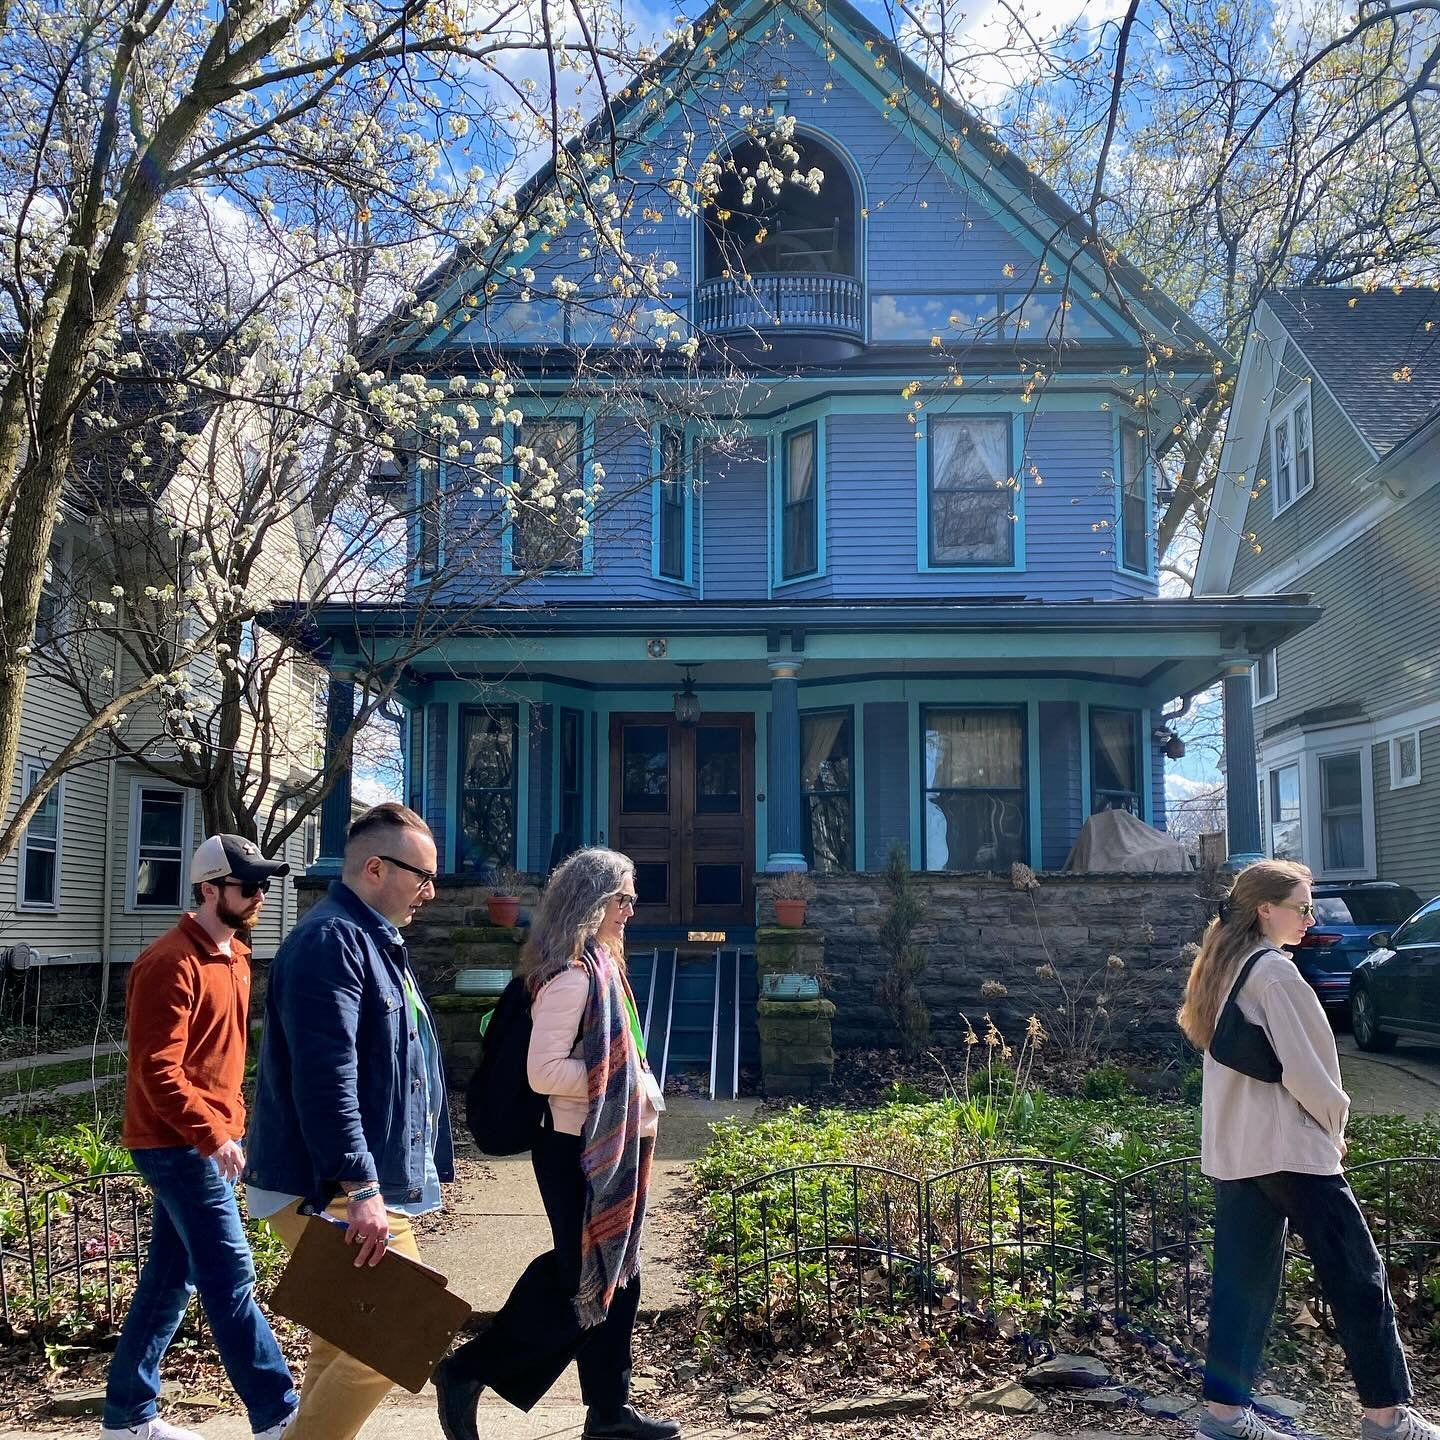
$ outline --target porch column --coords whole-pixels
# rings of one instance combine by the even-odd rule
[[[355,688],[353,671],[330,671],[327,705],[325,745],[325,762],[327,769],[335,774],[335,782],[321,803],[319,857],[308,874],[340,875],[347,832],[350,822],[352,798],[352,768],[350,762],[340,763],[339,754],[342,740],[355,715]]]
[[[1250,663],[1238,662],[1226,667],[1223,676],[1223,703],[1227,820],[1227,865],[1236,869],[1263,857],[1251,672]]]
[[[797,657],[771,660],[772,692],[768,757],[768,816],[769,854],[765,869],[771,873],[805,869],[802,826],[800,720],[798,704],[798,672],[802,663]]]

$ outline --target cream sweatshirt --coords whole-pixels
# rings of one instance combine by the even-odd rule
[[[582,1134],[588,1109],[588,1080],[579,1031],[589,991],[589,977],[584,969],[574,965],[549,980],[535,996],[531,1007],[532,1033],[527,1060],[528,1083],[536,1093],[548,1096],[552,1122],[556,1131],[577,1136]],[[654,1138],[658,1129],[658,1114],[647,1093],[642,1093],[641,1135]]]
[[[1319,1000],[1288,957],[1272,949],[1258,961],[1238,995],[1238,1005],[1245,1018],[1263,1028],[1285,1070],[1280,1084],[1259,1081],[1218,1063],[1206,1051],[1203,1062],[1201,1161],[1205,1175],[1227,1181],[1286,1171],[1325,1175],[1339,1173],[1350,1099],[1343,1089],[1334,1036]]]

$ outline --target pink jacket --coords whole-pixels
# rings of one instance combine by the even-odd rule
[[[571,966],[544,984],[531,1003],[532,1032],[527,1067],[529,1084],[536,1093],[549,1096],[551,1119],[557,1132],[581,1135],[588,1108],[588,1083],[579,1031],[589,991],[589,978],[584,970]],[[642,1095],[641,1136],[655,1137],[658,1127],[658,1114],[647,1095]]]

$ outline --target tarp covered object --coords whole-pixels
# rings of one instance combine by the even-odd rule
[[[1191,868],[1187,851],[1180,843],[1126,811],[1111,809],[1095,814],[1084,824],[1063,868],[1068,872],[1107,873],[1145,873],[1187,871]]]

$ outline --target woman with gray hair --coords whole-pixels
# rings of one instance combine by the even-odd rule
[[[643,1037],[625,967],[623,930],[636,902],[633,863],[623,854],[599,847],[578,850],[556,869],[541,900],[521,962],[532,996],[528,1075],[532,1089],[548,1098],[546,1121],[532,1149],[533,1166],[555,1246],[528,1266],[490,1329],[446,1357],[434,1375],[441,1428],[448,1440],[478,1440],[476,1413],[479,1396],[487,1386],[517,1408],[529,1411],[575,1359],[586,1406],[585,1440],[676,1440],[679,1423],[647,1417],[629,1404],[632,1335],[639,1297],[639,1251],[662,1094],[645,1060]]]

